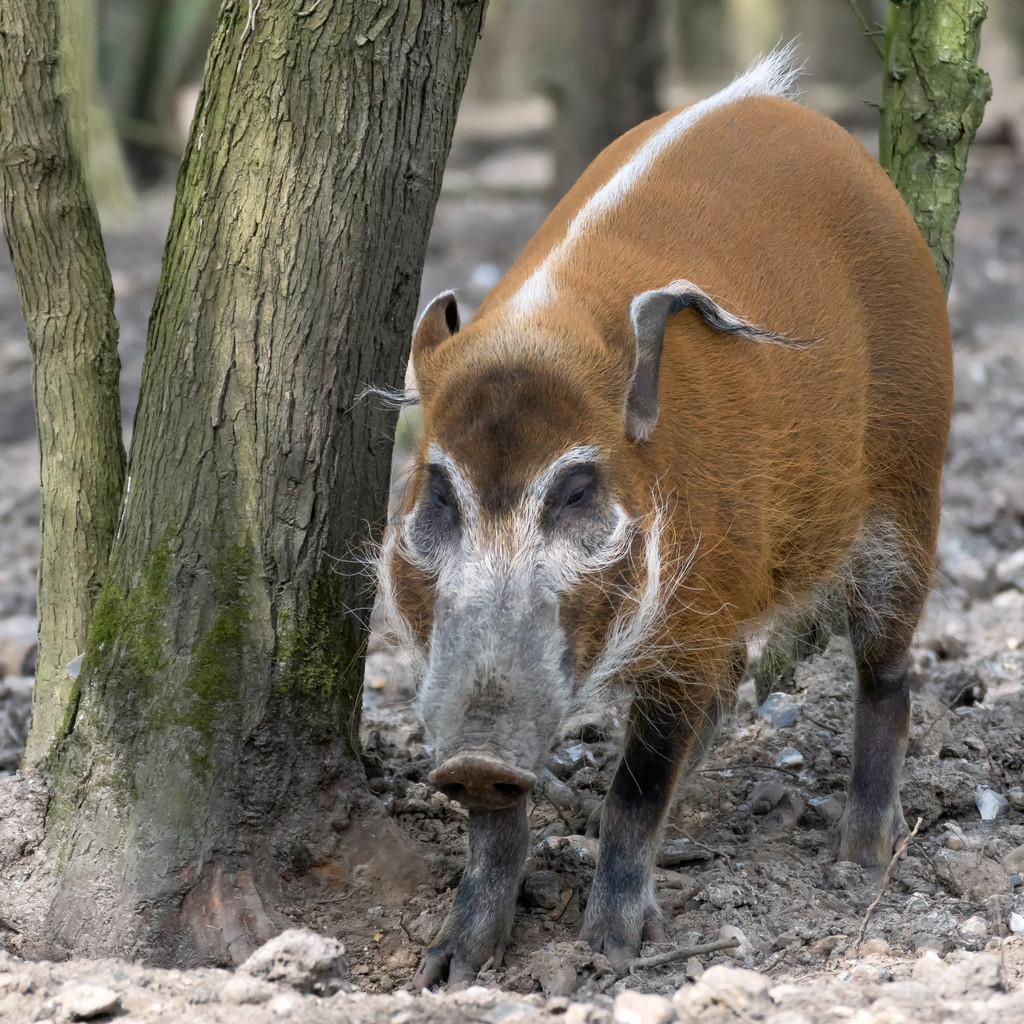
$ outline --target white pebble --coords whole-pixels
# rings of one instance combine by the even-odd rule
[[[121,997],[114,991],[106,987],[83,983],[64,988],[58,997],[58,1002],[72,1019],[86,1020],[103,1015],[111,1014],[119,1010],[121,1005]]]
[[[673,1015],[673,1009],[668,1000],[662,996],[645,994],[632,990],[627,990],[617,996],[614,1004],[613,1017],[615,1024],[667,1024]]]
[[[978,786],[975,793],[976,801],[982,820],[993,820],[1008,813],[1010,809],[1010,803],[1005,797],[986,786]]]

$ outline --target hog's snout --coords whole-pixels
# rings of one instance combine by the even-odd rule
[[[523,800],[536,784],[536,776],[531,772],[515,768],[499,758],[480,754],[461,754],[449,758],[428,775],[429,781],[444,794],[471,809],[501,809],[511,807]]]

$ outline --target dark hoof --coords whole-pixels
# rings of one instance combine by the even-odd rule
[[[473,956],[461,948],[461,944],[452,939],[445,939],[427,950],[422,965],[414,976],[411,983],[414,989],[419,990],[431,987],[447,979],[449,986],[472,983],[476,978],[481,967],[490,959],[495,968],[500,967],[504,951],[503,945],[494,949],[490,956],[483,957]]]

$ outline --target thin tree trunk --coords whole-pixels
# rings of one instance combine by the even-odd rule
[[[122,525],[88,641],[78,715],[49,771],[51,795],[42,860],[56,866],[43,923],[21,919],[17,926],[72,952],[141,954],[159,962],[238,961],[280,924],[273,908],[282,878],[295,865],[346,859],[344,828],[365,792],[356,751],[364,630],[371,600],[356,555],[385,508],[394,415],[356,397],[365,383],[401,384],[424,255],[457,107],[483,17],[484,1],[311,2],[305,6],[225,0],[184,160],[149,336]]]
[[[989,76],[977,65],[981,24],[987,12],[983,0],[906,0],[890,3],[885,42],[885,73],[882,98],[879,143],[880,161],[907,202],[929,246],[947,294],[952,279],[954,234],[960,210],[960,191],[966,170],[968,154],[992,91]]]
[[[548,87],[556,108],[552,134],[555,163],[554,200],[560,199],[599,152],[621,134],[658,113],[657,85],[664,61],[664,28],[659,0],[562,0],[558,7],[556,64],[547,75]]]
[[[43,760],[72,725],[77,703],[77,684],[65,667],[82,651],[117,526],[124,475],[124,453],[121,437],[117,336],[112,287],[96,213],[68,121],[68,83],[60,53],[59,0],[13,1],[0,7],[0,159],[3,183],[3,226],[12,257],[33,359],[33,378],[42,490],[42,548],[39,572],[39,646],[31,728],[25,758],[27,766]]]
[[[111,114],[101,95],[98,66],[97,0],[60,0],[61,54],[67,69],[67,99],[74,145],[84,160],[89,185],[104,225],[122,227],[130,223],[136,212],[135,197]]]

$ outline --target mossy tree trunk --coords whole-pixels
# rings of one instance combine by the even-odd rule
[[[960,209],[960,194],[969,150],[992,92],[988,75],[977,65],[981,24],[988,12],[983,0],[892,0],[885,35],[885,70],[881,109],[879,148],[880,161],[908,204],[930,248],[947,294],[952,277],[954,232]]]
[[[556,162],[553,201],[560,199],[599,152],[622,133],[660,112],[657,94],[658,81],[664,62],[666,33],[659,0],[563,0],[557,6],[554,39],[556,45],[546,79],[556,109],[551,138]]]
[[[309,864],[341,854],[346,837],[336,834],[360,799],[361,768],[355,756],[364,633],[371,598],[355,561],[371,524],[382,520],[387,493],[394,415],[356,397],[364,383],[401,384],[425,249],[457,107],[483,17],[484,0],[456,0],[252,5],[244,0],[226,0],[221,10],[184,159],[149,337],[129,466],[124,513],[83,662],[77,715],[48,764],[51,795],[43,853],[57,870],[45,920],[18,924],[47,939],[25,948],[142,955],[159,962],[238,961],[280,924],[273,908],[282,877],[297,859]]]
[[[31,727],[25,759],[28,766],[45,757],[68,729],[75,710],[76,685],[66,668],[85,648],[87,631],[106,568],[119,516],[125,464],[120,422],[118,331],[113,309],[113,292],[98,221],[69,118],[69,84],[66,65],[60,58],[60,15],[64,0],[13,0],[0,6],[0,163],[3,199],[3,226],[14,267],[33,360],[33,385],[40,456],[42,549],[39,571],[39,645]]]

